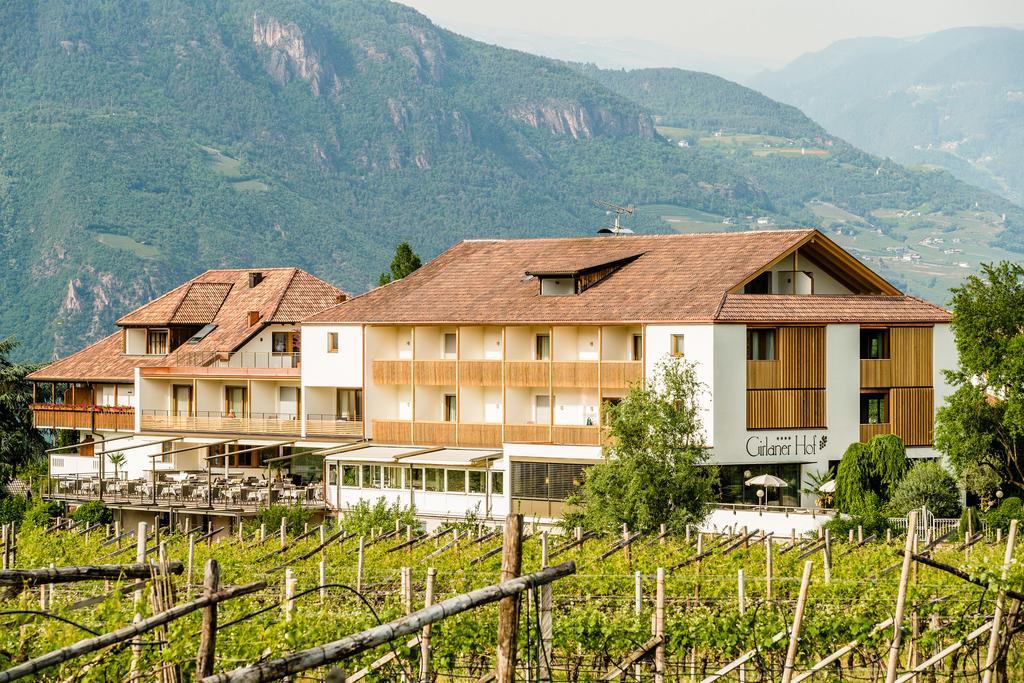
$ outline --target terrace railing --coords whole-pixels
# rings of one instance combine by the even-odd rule
[[[31,406],[33,414],[33,425],[38,428],[71,429],[113,431],[134,431],[135,409],[130,406],[107,406],[41,403],[35,403]]]
[[[299,415],[294,413],[271,413],[255,412],[240,416],[232,412],[206,411],[197,411],[188,415],[176,414],[167,410],[143,410],[141,414],[141,426],[143,430],[185,432],[204,432],[239,434],[286,435],[301,435],[301,423]]]
[[[301,354],[297,352],[246,351],[228,352],[207,351],[199,352],[179,351],[174,356],[174,362],[175,366],[194,367],[241,368],[262,369],[291,369],[300,368]]]

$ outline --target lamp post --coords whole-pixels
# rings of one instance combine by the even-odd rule
[[[756,493],[758,500],[758,506],[760,507],[762,504],[762,500],[766,492],[762,489],[757,489]]]

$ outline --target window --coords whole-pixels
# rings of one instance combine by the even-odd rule
[[[339,348],[339,333],[335,332],[327,332],[327,353],[337,353]]]
[[[376,465],[361,465],[361,482],[362,488],[372,488],[377,489],[381,488],[381,467]]]
[[[860,359],[885,359],[889,358],[889,329],[861,329],[860,334]]]
[[[447,359],[454,359],[457,355],[457,335],[454,333],[445,333],[443,336],[443,357]]]
[[[860,399],[860,420],[861,424],[884,424],[888,422],[887,405],[887,395],[883,393],[863,393]]]
[[[362,418],[362,389],[346,389],[342,388],[337,390],[337,396],[336,415],[338,419],[345,420],[360,421]]]
[[[171,442],[166,442],[161,445],[161,452],[160,463],[172,463],[173,459],[173,446]]]
[[[776,329],[748,329],[747,336],[747,360],[776,360],[776,355],[775,345],[776,337]]]
[[[174,385],[172,389],[173,394],[172,403],[172,414],[175,416],[188,416],[192,415],[192,385]]]
[[[225,386],[225,411],[226,417],[233,418],[241,418],[246,417],[247,395],[246,387],[236,386]]]
[[[538,424],[549,424],[551,419],[550,402],[550,397],[547,395],[535,395],[534,422]]]
[[[424,468],[424,490],[434,492],[444,492],[444,470],[440,468]]]
[[[407,483],[412,489],[421,490],[424,488],[424,468],[412,468],[411,475],[411,481],[407,481]]]
[[[338,463],[327,463],[327,486],[338,486]]]
[[[684,335],[680,334],[672,334],[670,341],[670,354],[675,357],[682,357],[684,354]]]
[[[150,355],[165,355],[169,352],[168,347],[169,330],[165,329],[148,329],[146,341],[146,353]]]
[[[582,484],[584,471],[589,465],[573,463],[556,463],[512,462],[512,495],[516,498],[556,501],[563,501]]]
[[[535,340],[535,360],[544,361],[550,360],[551,344],[550,334],[537,334]]]
[[[446,470],[446,491],[454,493],[464,493],[466,490],[466,472],[463,470],[448,469],[450,470]]]
[[[116,400],[115,396],[116,392],[116,387],[113,385],[103,385],[100,389],[100,405],[107,406],[112,406],[116,405]]]
[[[504,491],[504,472],[498,471],[491,471],[491,493],[494,495],[503,495]]]
[[[750,282],[744,286],[744,294],[772,294],[772,271],[767,271],[759,275]]]
[[[300,392],[298,387],[288,386],[281,386],[279,389],[279,395],[278,410],[280,419],[297,419],[299,414],[300,398]]]
[[[474,494],[481,494],[485,493],[485,472],[478,470],[470,470],[468,473],[468,492]]]
[[[283,354],[298,353],[300,349],[300,336],[299,332],[285,331],[287,332],[272,332],[272,351],[276,354]]]
[[[341,485],[347,487],[359,487],[359,467],[356,465],[342,465],[342,471]]]
[[[383,469],[383,487],[390,489],[402,489],[402,472],[401,468],[393,466],[385,466]]]
[[[640,334],[633,334],[631,338],[631,360],[635,361],[639,361],[643,359],[643,336]]]
[[[445,394],[443,397],[443,410],[442,419],[446,422],[453,422],[457,421],[457,411],[456,396],[453,394]]]

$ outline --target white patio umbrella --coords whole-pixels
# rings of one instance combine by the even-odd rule
[[[755,486],[765,488],[783,488],[788,486],[786,481],[773,475],[767,474],[763,474],[751,478],[745,481],[745,486]],[[767,507],[767,493],[764,497],[764,503]],[[780,502],[781,504],[781,495]]]
[[[836,483],[834,479],[828,481],[824,483],[818,488],[819,492],[824,493],[831,493],[835,492]]]

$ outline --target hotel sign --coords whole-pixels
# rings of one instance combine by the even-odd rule
[[[789,434],[753,435],[746,440],[746,453],[752,457],[813,457],[819,455],[827,446],[828,438],[826,434],[810,432],[796,432]]]

